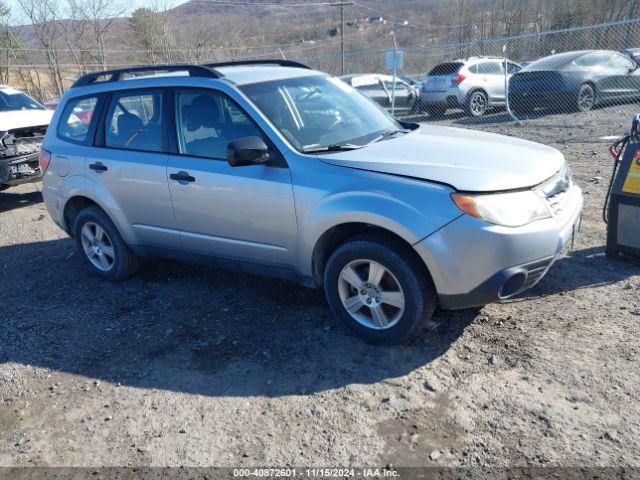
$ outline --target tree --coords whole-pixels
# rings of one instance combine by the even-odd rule
[[[54,89],[58,95],[62,95],[64,90],[58,56],[58,51],[56,43],[59,38],[60,32],[60,15],[59,4],[54,0],[17,0],[18,5],[26,16],[30,21],[35,36],[42,47],[47,63],[49,72]]]

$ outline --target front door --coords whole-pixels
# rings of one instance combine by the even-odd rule
[[[264,136],[262,132],[239,106],[225,94],[215,89],[175,89],[172,101],[175,121],[177,153],[170,157],[167,170],[168,181],[183,248],[194,253],[286,267],[293,265],[297,241],[297,228],[290,172],[285,163],[277,161],[279,154],[274,150],[269,154],[274,161],[268,164],[237,167],[231,167],[226,160],[227,147],[230,142],[246,136]]]

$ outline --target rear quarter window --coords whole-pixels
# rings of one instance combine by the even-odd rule
[[[86,97],[78,99],[72,99],[68,101],[60,117],[57,133],[59,138],[77,143],[83,143],[87,141],[98,99],[97,95],[92,97]]]

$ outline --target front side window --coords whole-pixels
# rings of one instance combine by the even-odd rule
[[[60,118],[58,129],[58,136],[64,139],[74,142],[82,143],[86,141],[88,136],[91,122],[93,117],[97,102],[97,97],[86,97],[81,99],[71,100],[67,103]]]
[[[216,159],[225,159],[228,145],[239,138],[250,136],[263,136],[261,131],[240,107],[228,97],[222,93],[211,90],[198,89],[178,90],[175,97],[176,124],[179,153],[188,155]]]
[[[322,75],[317,75],[246,85],[240,88],[291,143],[299,151],[312,151],[348,144],[357,146],[366,144],[384,133],[401,129],[397,121],[364,95],[339,80]]]
[[[153,152],[162,151],[162,93],[158,91],[146,91],[142,92],[118,92],[113,95],[105,120],[105,146],[109,147]]]

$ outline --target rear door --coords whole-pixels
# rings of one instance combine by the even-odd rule
[[[167,184],[166,171],[168,145],[165,134],[164,105],[164,91],[159,89],[113,91],[108,97],[97,132],[95,146],[88,153],[85,163],[87,179],[96,184],[94,188],[103,189],[114,201],[118,211],[113,213],[121,216],[136,234],[139,244],[172,248],[179,247],[179,236]]]
[[[490,104],[501,104],[505,102],[505,83],[504,72],[502,63],[496,60],[487,61],[480,64],[480,70],[482,73],[482,79],[484,87],[489,97]]]

